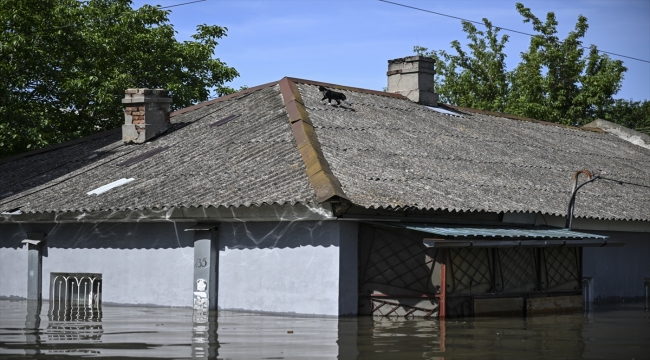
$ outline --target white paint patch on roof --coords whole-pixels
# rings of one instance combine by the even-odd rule
[[[433,110],[440,113],[457,117],[463,117],[459,114],[445,109],[434,107],[424,106],[427,108],[431,110]]]
[[[87,195],[91,195],[93,194],[98,195],[116,187],[123,185],[132,181],[136,179],[132,178],[128,178],[130,179],[123,178],[121,179],[120,179],[100,187],[93,190],[87,193]]]

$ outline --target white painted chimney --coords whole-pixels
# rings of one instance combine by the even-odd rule
[[[435,73],[434,69],[435,61],[429,57],[419,56],[412,56],[401,58],[388,61],[388,70],[387,74],[388,80],[388,92],[393,93],[398,93],[406,97],[412,101],[423,105],[437,107],[438,101],[438,95],[434,91],[434,77]]]
[[[125,107],[125,123],[122,127],[123,141],[126,143],[143,143],[156,136],[164,132],[171,126],[170,119],[170,106],[172,101],[167,90],[159,89],[127,89],[125,92],[125,98],[121,100]]]

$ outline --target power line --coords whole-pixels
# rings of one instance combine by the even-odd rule
[[[618,183],[621,185],[625,184],[630,185],[642,187],[650,189],[650,186],[641,184],[633,183],[621,180],[608,178],[607,177],[599,176],[600,179],[604,180]]]
[[[196,0],[198,1],[194,1],[183,3],[172,5],[169,6],[159,7],[159,9],[163,9],[180,6],[201,2],[208,1],[206,0]]]
[[[462,18],[450,15],[432,11],[399,3],[394,2],[385,0],[377,0],[383,2],[394,5],[412,9],[420,11],[434,14],[464,21],[479,24],[484,26],[485,24],[481,22],[476,21]],[[641,59],[628,56],[611,52],[600,50],[596,50],[599,52],[626,58],[644,62],[650,63],[650,61],[648,60]],[[529,36],[534,37],[539,35],[532,34],[516,30],[497,26],[497,28],[508,31],[520,34]],[[581,46],[579,47],[586,49],[590,49],[589,47]]]
[[[163,9],[181,6],[200,2],[204,2],[208,0],[197,0],[195,1],[194,1],[183,3],[172,5],[161,7],[156,7],[159,9]],[[54,27],[47,29],[49,31],[64,28],[74,26],[79,24],[68,24],[70,25],[66,25],[55,27]],[[124,15],[125,14],[122,14],[117,17],[120,17]],[[118,18],[116,18],[111,19],[114,20]]]

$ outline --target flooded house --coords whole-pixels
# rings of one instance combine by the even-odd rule
[[[388,61],[388,90],[384,92],[288,77],[170,113],[170,94],[165,90],[130,89],[124,94],[125,122],[122,128],[0,160],[0,298],[49,300],[50,313],[65,313],[70,306],[99,307],[103,303],[190,307],[205,312],[214,309],[335,316],[358,315],[448,317],[493,314],[524,314],[582,308],[596,301],[641,300],[650,265],[650,140],[602,121],[583,127],[569,127],[528,118],[440,104],[433,90],[433,61],[417,56]]]

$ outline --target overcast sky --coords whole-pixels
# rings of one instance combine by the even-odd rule
[[[418,45],[437,50],[450,48],[450,42],[457,39],[466,44],[466,37],[459,20],[400,7],[375,0],[341,1],[292,0],[278,1],[241,1],[208,0],[204,2],[171,8],[171,21],[177,31],[178,40],[189,39],[198,24],[220,25],[228,27],[228,36],[221,41],[215,55],[242,74],[230,86],[254,86],[289,76],[358,87],[380,90],[386,86],[387,60],[412,55],[414,46]],[[559,22],[559,36],[563,39],[574,26],[580,13],[588,18],[589,29],[584,40],[584,45],[595,44],[599,49],[650,61],[650,0],[524,0],[524,5],[531,8],[536,17],[545,18],[547,11],[554,11]],[[392,0],[400,3],[477,21],[487,17],[494,25],[532,33],[532,25],[523,23],[515,8],[516,1],[500,0],[442,0],[438,1]],[[621,91],[615,97],[638,100],[650,99],[650,63],[611,56],[623,60],[627,70]],[[514,68],[529,43],[529,37],[503,31],[511,36],[506,48],[508,69]],[[135,0],[134,7],[148,4],[165,6],[187,2],[192,0]]]

